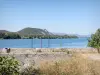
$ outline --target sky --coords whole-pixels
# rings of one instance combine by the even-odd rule
[[[74,34],[88,35],[93,34],[99,27],[100,29],[100,0],[0,0],[0,30],[6,30],[15,32],[27,27],[37,28],[46,29],[51,32],[61,33]]]

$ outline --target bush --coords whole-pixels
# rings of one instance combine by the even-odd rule
[[[99,54],[100,52],[100,29],[98,29],[95,34],[92,34],[90,39],[88,41],[88,46],[95,48],[97,48]]]
[[[0,55],[0,75],[19,75],[19,64],[17,60],[13,57],[7,57],[3,56],[1,57]]]

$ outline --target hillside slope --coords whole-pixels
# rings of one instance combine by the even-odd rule
[[[23,29],[17,32],[20,33],[18,34],[25,35],[33,34],[36,35],[36,34],[39,35],[51,35],[51,33],[49,33],[46,29],[42,30],[44,29],[34,28],[32,28],[28,27]]]
[[[8,33],[10,31],[4,30],[0,30],[0,33]]]

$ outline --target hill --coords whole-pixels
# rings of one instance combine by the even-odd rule
[[[39,38],[45,39],[49,38],[51,39],[55,39],[59,38],[57,39],[66,38],[79,38],[77,36],[73,35],[66,35],[68,34],[64,35],[65,34],[61,35],[54,34],[50,32],[45,29],[33,28],[28,27],[26,28],[25,28],[21,30],[20,30],[17,32],[11,32],[4,30],[0,30],[1,31],[0,36],[0,38],[7,39],[20,39],[18,38],[27,39],[36,38],[41,39]],[[2,32],[3,32],[3,33],[2,34]],[[6,33],[8,34],[5,34]]]
[[[10,31],[4,30],[0,30],[0,33],[8,33]]]
[[[25,28],[17,32],[21,35],[27,35],[32,34],[37,35],[35,34],[40,35],[49,35],[53,34],[49,32],[45,29],[33,28],[28,27],[26,28]]]

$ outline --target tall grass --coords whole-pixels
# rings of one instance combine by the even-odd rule
[[[81,55],[74,55],[71,59],[67,60],[60,60],[55,62],[49,61],[45,61],[41,62],[40,66],[36,69],[36,68],[33,67],[35,66],[32,66],[28,68],[30,70],[27,70],[28,75],[30,74],[30,75],[34,73],[34,75],[100,75],[100,61],[95,61],[83,58]]]

